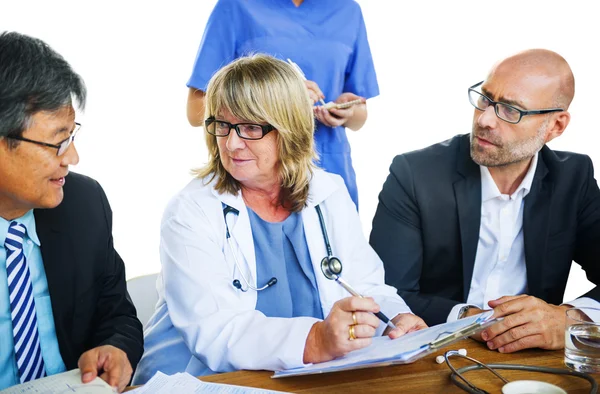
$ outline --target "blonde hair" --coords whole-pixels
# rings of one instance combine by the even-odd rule
[[[258,54],[239,58],[221,69],[211,78],[207,88],[205,113],[207,118],[216,116],[221,110],[227,110],[234,117],[256,123],[268,123],[276,129],[279,158],[278,170],[282,188],[282,202],[293,212],[301,211],[307,204],[309,183],[315,167],[313,161],[317,158],[313,140],[315,125],[311,102],[304,81],[289,64],[267,55]],[[209,156],[207,165],[192,172],[199,178],[207,178],[208,182],[217,179],[215,189],[221,193],[237,194],[240,189],[240,183],[225,170],[220,158],[217,141],[218,137],[205,133]]]

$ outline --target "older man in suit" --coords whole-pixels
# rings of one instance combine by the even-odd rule
[[[387,283],[396,287],[413,311],[431,325],[466,317],[493,308],[495,316],[505,319],[480,333],[489,348],[505,352],[534,347],[553,349],[564,347],[565,310],[571,306],[599,306],[600,290],[596,287],[579,299],[563,303],[563,296],[572,260],[580,264],[594,283],[600,282],[600,192],[593,176],[593,167],[589,156],[551,150],[545,144],[562,134],[571,120],[568,109],[574,94],[574,78],[568,63],[556,53],[545,50],[528,50],[508,58],[495,65],[485,80],[469,88],[470,103],[475,107],[471,134],[458,136],[422,150],[397,156],[391,165],[390,174],[383,187],[369,242],[384,261]]]
[[[74,97],[83,108],[86,94],[84,83],[64,59],[40,40],[16,33],[1,33],[0,38],[0,238],[3,244],[0,250],[0,389],[20,383],[79,367],[83,382],[88,382],[98,376],[123,391],[143,351],[142,327],[127,293],[123,262],[113,247],[111,210],[105,195],[98,183],[87,177],[69,173],[69,166],[77,163],[79,159],[73,142],[79,128],[72,103]]]

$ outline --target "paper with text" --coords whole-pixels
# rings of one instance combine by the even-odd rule
[[[67,394],[71,393],[82,394],[109,394],[116,393],[116,390],[98,377],[91,382],[84,384],[81,380],[81,373],[79,369],[75,369],[66,372],[39,379],[5,389],[0,391],[3,394]]]
[[[169,376],[159,371],[144,385],[128,393],[141,394],[147,393],[150,394],[193,393],[208,393],[231,394],[273,394],[277,393],[281,394],[283,392],[246,387],[223,384],[204,382],[199,379],[194,377],[188,373],[179,373]]]

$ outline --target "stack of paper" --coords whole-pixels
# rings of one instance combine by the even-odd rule
[[[143,386],[128,392],[138,394],[146,393],[159,394],[184,393],[208,393],[231,394],[271,394],[282,392],[261,389],[230,385],[212,383],[204,382],[187,373],[179,373],[169,376],[159,371]]]
[[[75,369],[70,371],[35,380],[0,391],[3,394],[34,394],[43,393],[64,394],[68,393],[87,394],[113,394],[117,391],[98,377],[91,382],[83,384],[81,380],[81,373],[79,369]]]

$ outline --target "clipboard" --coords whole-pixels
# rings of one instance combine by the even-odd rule
[[[287,377],[326,373],[357,369],[377,367],[400,364],[408,364],[466,337],[473,335],[498,321],[498,319],[493,318],[493,311],[488,311],[481,314],[451,322],[442,324],[408,334],[393,340],[386,336],[374,338],[372,344],[365,348],[354,351],[340,358],[326,362],[308,365],[303,367],[279,371],[275,372],[272,378],[283,378]]]

